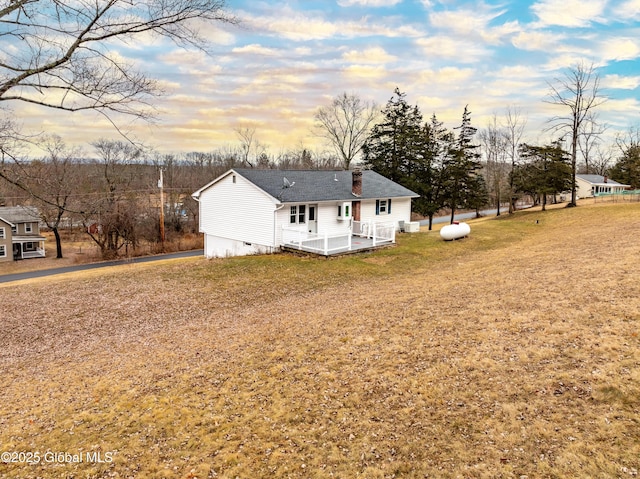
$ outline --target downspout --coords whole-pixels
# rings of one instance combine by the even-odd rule
[[[203,233],[203,231],[201,231],[201,220],[202,214],[201,207],[200,196],[197,191],[196,193],[192,194],[191,196],[198,204],[198,232]]]
[[[280,203],[274,210],[273,225],[274,226],[273,231],[273,246],[274,250],[276,248],[277,234],[277,212],[279,211],[285,206],[284,203]]]
[[[204,234],[203,241],[204,257],[207,258],[207,235],[203,232],[201,228],[202,218],[202,210],[201,212],[202,205],[200,199],[199,190],[190,196],[198,203],[198,232]]]

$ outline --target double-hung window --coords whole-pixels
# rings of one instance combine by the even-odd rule
[[[290,224],[306,224],[306,205],[294,205],[290,207]]]
[[[4,245],[0,245],[0,257],[6,257],[6,246]]]
[[[6,239],[6,232],[4,227],[0,227],[0,239]]]

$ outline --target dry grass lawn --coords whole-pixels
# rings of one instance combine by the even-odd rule
[[[96,453],[113,461],[76,463],[0,464],[1,478],[358,478],[620,478],[637,476],[640,462],[640,204],[612,204],[537,212],[520,212],[515,217],[473,222],[469,239],[444,243],[435,232],[399,236],[398,247],[364,255],[324,260],[283,255],[217,260],[192,259],[121,267],[0,286],[1,325],[0,346],[0,451]]]

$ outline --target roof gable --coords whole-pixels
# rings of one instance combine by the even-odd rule
[[[226,172],[207,184],[196,191],[191,195],[194,199],[199,200],[203,192],[224,180],[224,179],[234,175],[240,176],[246,183],[257,190],[272,202],[276,199],[273,196],[261,189],[260,187],[244,177],[244,176],[238,174],[237,170],[231,169]],[[233,181],[236,182],[235,178]]]
[[[356,197],[352,192],[352,171],[311,170],[284,170],[236,169],[235,171],[262,190],[282,202],[297,203],[331,201],[350,201],[357,198],[364,199],[411,197],[420,196],[410,190],[371,170],[364,170],[362,181],[362,196]]]

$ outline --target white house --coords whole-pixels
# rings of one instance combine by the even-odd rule
[[[211,258],[276,252],[287,246],[325,254],[394,242],[396,232],[402,224],[410,221],[411,201],[417,194],[373,171],[276,170],[268,169],[231,169],[191,195],[199,202],[200,232],[205,234],[205,256]]]
[[[607,176],[579,174],[576,177],[576,194],[577,198],[586,198],[593,197],[604,194],[619,194],[623,191],[629,188],[629,185],[624,185],[610,179]]]

